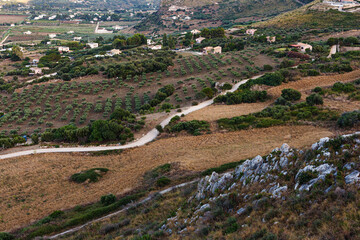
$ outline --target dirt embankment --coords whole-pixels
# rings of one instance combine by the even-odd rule
[[[335,134],[326,129],[309,126],[282,126],[265,129],[255,129],[235,132],[211,134],[194,137],[190,136],[165,139],[161,139],[140,148],[126,150],[121,155],[99,156],[92,156],[81,154],[44,154],[4,160],[1,161],[0,172],[0,180],[1,184],[0,193],[0,230],[9,230],[28,224],[45,216],[56,210],[70,208],[80,204],[96,201],[103,195],[111,193],[120,194],[138,186],[141,182],[142,177],[145,172],[165,163],[178,162],[182,170],[199,171],[226,163],[252,157],[258,154],[263,155],[285,142],[295,147],[302,147],[310,144],[325,136],[331,136]],[[69,182],[68,177],[77,172],[94,167],[105,167],[111,170],[99,182],[87,185],[81,185]]]

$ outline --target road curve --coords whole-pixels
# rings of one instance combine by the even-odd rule
[[[2,155],[0,155],[0,159],[5,159],[22,156],[35,154],[46,153],[58,153],[81,152],[91,152],[111,150],[117,150],[138,147],[142,146],[154,140],[158,135],[159,133],[155,128],[151,130],[145,135],[137,140],[124,145],[112,146],[93,146],[85,147],[81,146],[77,147],[53,148],[41,148],[16,152]],[[201,109],[206,107],[210,105],[214,102],[214,98],[203,102],[195,106],[188,107],[182,108],[182,112],[173,114],[168,117],[159,124],[163,127],[167,125],[174,116],[181,116],[182,114],[186,115],[190,113]],[[225,94],[228,92],[234,92],[241,85],[245,83],[249,80],[258,78],[263,75],[259,75],[249,79],[243,80],[233,85],[232,89],[225,91],[220,94]]]

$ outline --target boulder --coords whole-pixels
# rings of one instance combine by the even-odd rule
[[[359,181],[360,181],[360,176],[359,178],[360,172],[356,170],[354,171],[345,177],[345,180],[346,184],[353,184]]]

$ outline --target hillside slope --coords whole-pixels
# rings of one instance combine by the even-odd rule
[[[222,168],[215,169],[212,173],[191,186],[153,197],[154,201],[141,205],[132,207],[120,214],[105,221],[92,224],[66,239],[85,239],[91,236],[92,239],[246,239],[250,240],[261,239],[359,239],[360,229],[359,193],[360,173],[359,157],[360,151],[360,132],[354,134],[342,136],[334,139],[324,138],[313,144],[310,148],[301,150],[292,148],[286,144],[274,149],[271,153],[265,156],[257,156],[242,162],[233,171],[223,174],[215,173]]]
[[[189,0],[175,0],[177,1],[163,0],[159,11],[142,22],[137,28],[137,30],[149,30],[149,28],[157,28],[164,31],[179,30],[184,30],[196,28],[226,26],[230,26],[235,23],[256,21],[277,15],[297,8],[303,5],[302,1],[286,0],[281,1],[275,0],[255,0],[257,1],[243,0],[238,1],[232,0],[220,0],[222,1],[206,0],[197,1]]]
[[[360,25],[360,12],[341,12],[337,10],[324,8],[320,0],[316,0],[308,4],[292,11],[287,12],[279,15],[273,18],[263,22],[259,22],[254,24],[255,27],[278,27],[286,29],[287,28],[294,28],[298,27],[307,28],[325,28],[329,27],[340,28],[358,28]]]

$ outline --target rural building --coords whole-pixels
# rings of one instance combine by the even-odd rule
[[[266,37],[267,41],[267,42],[272,43],[274,43],[276,40],[276,36],[270,37],[272,36],[268,36]]]
[[[74,34],[74,31],[70,31],[68,32],[66,33],[68,34]]]
[[[246,32],[247,35],[252,35],[253,36],[257,30],[258,29],[247,29]]]
[[[101,34],[109,34],[113,33],[113,31],[107,30],[104,28],[100,28],[102,29],[97,29],[96,33]]]
[[[41,75],[42,73],[42,69],[38,67],[33,67],[29,69],[33,72],[29,74],[33,75]]]
[[[312,46],[308,44],[302,43],[298,42],[300,43],[298,43],[294,45],[290,45],[290,47],[294,47],[301,51],[302,52],[306,52],[306,51],[308,48],[311,52],[312,50]]]
[[[193,30],[191,30],[191,33],[194,35],[199,34],[202,32],[196,29]]]
[[[121,30],[127,27],[128,26],[122,26],[116,25],[112,27],[114,30]]]
[[[33,33],[31,31],[27,31],[22,33],[25,35],[31,35]]]
[[[216,46],[218,47],[214,47],[213,52],[213,53],[217,54],[215,53],[222,53],[222,47],[220,46]]]
[[[79,41],[83,38],[81,37],[74,37],[73,40],[75,41]]]
[[[147,45],[152,45],[156,43],[151,39],[147,39]]]
[[[113,56],[114,55],[118,55],[122,53],[122,51],[118,49],[113,49],[108,52]]]
[[[60,46],[59,45],[58,50],[60,53],[65,52],[69,52],[70,50],[70,48],[65,46]]]
[[[207,54],[211,53],[212,54],[221,53],[222,51],[222,50],[221,46],[213,47],[210,46],[208,47],[203,48],[203,54],[207,55]]]
[[[150,46],[147,48],[154,50],[158,50],[162,49],[162,45],[153,45],[155,46]]]
[[[205,38],[203,37],[198,37],[200,38],[196,38],[196,43],[200,44],[204,39],[205,41]]]
[[[97,43],[87,43],[86,45],[91,48],[96,48],[100,45]]]
[[[49,34],[49,38],[54,38],[58,35],[55,34]]]

